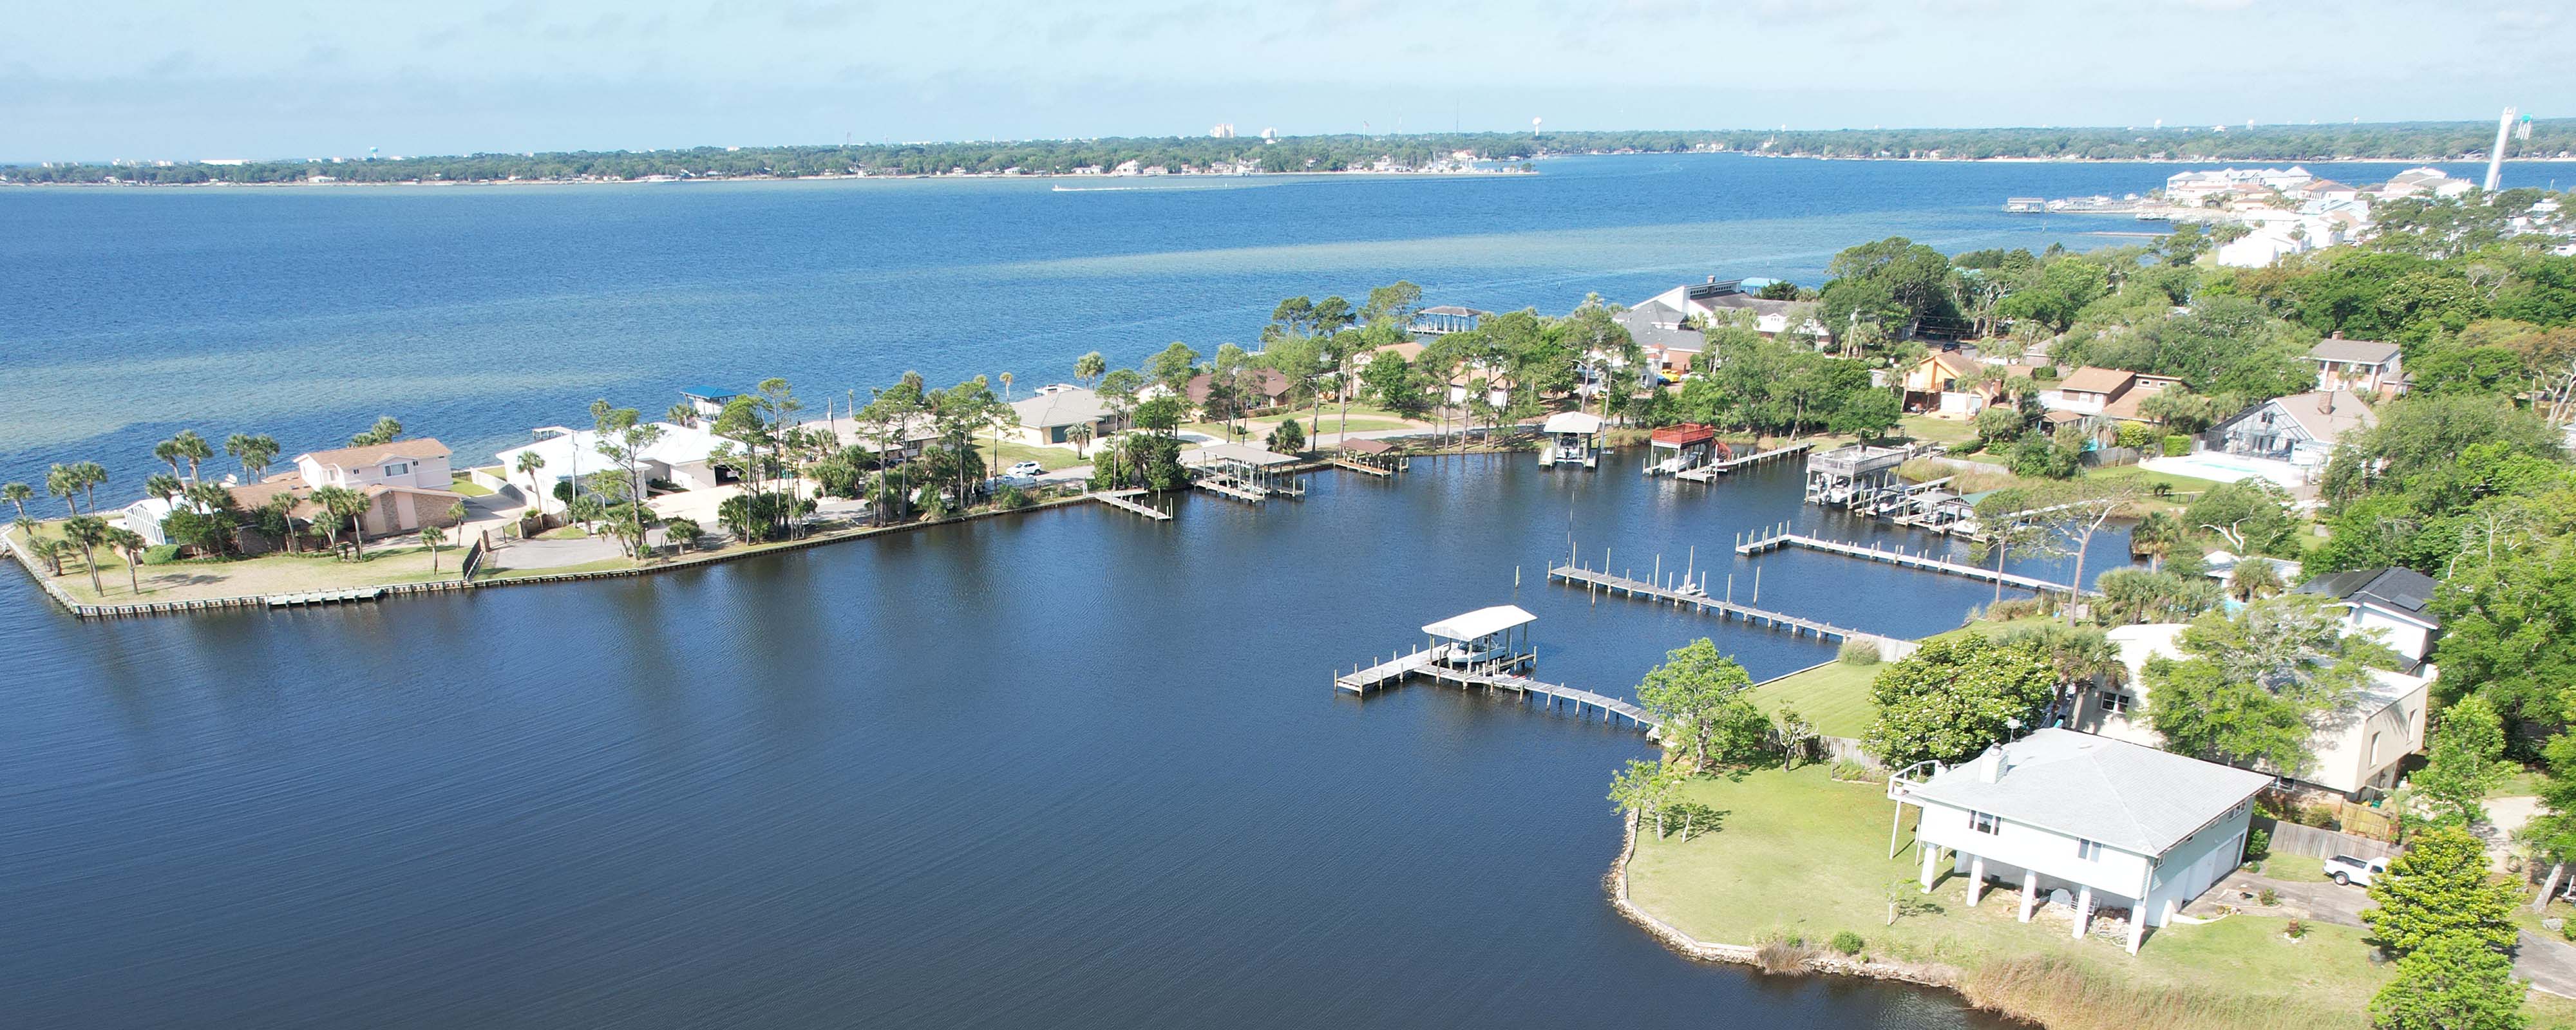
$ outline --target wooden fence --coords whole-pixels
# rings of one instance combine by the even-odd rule
[[[2393,856],[2403,850],[2395,845],[2350,834],[2292,823],[2285,823],[2259,815],[2253,819],[2253,828],[2270,833],[2270,854],[2302,856],[2322,859],[2342,855],[2368,860]]]

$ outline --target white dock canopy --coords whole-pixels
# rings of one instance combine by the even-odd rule
[[[1433,637],[1457,641],[1471,641],[1487,637],[1534,622],[1536,617],[1516,606],[1507,604],[1476,610],[1424,626],[1422,631]]]
[[[1568,411],[1549,416],[1541,429],[1548,434],[1591,435],[1600,432],[1604,423],[1600,417],[1580,411]]]

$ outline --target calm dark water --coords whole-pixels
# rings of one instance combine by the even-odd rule
[[[1866,982],[1765,978],[1675,958],[1612,914],[1598,885],[1618,843],[1605,789],[1614,767],[1649,750],[1637,733],[1422,684],[1360,702],[1329,689],[1332,668],[1410,643],[1423,622],[1505,600],[1531,609],[1548,677],[1621,694],[1668,649],[1707,634],[1763,677],[1829,659],[1826,645],[1541,583],[1537,571],[1573,538],[1643,570],[1656,552],[1751,576],[1726,546],[1735,530],[1786,518],[1841,531],[1798,504],[1794,466],[1708,488],[1641,479],[1627,460],[1594,473],[1544,472],[1520,457],[1427,461],[1395,483],[1318,476],[1310,499],[1255,508],[1192,497],[1167,526],[1092,507],[1031,514],[630,581],[507,589],[327,610],[79,624],[42,603],[22,573],[0,574],[0,637],[12,644],[0,748],[0,980],[11,1027],[933,1026],[938,1027],[1964,1027],[1988,1025],[1944,994]],[[1760,558],[1765,605],[1905,636],[1948,628],[1990,588],[1814,554]]]
[[[1092,349],[1128,365],[1177,338],[1211,354],[1222,341],[1250,343],[1280,297],[1363,291],[1405,277],[1425,286],[1427,302],[1564,312],[1590,292],[1627,304],[1704,275],[1785,277],[1815,286],[1838,249],[1895,234],[1954,250],[2138,242],[2099,234],[2159,228],[2127,219],[2002,215],[2005,196],[2135,192],[2158,186],[2179,166],[1826,162],[1683,155],[1562,159],[1532,177],[1179,180],[1140,190],[1057,193],[1042,180],[819,182],[570,187],[0,190],[0,421],[0,478],[38,482],[49,462],[99,460],[115,473],[109,492],[126,497],[151,470],[150,445],[178,430],[272,433],[291,453],[339,442],[386,413],[474,458],[525,440],[527,428],[576,420],[594,397],[658,413],[680,387],[790,377],[814,406],[919,369],[936,385],[1009,370],[1027,385],[1069,378],[1072,359]],[[2382,180],[2400,165],[2333,165],[2325,173],[2353,182]],[[2544,182],[2554,165],[2510,165],[2508,185]]]

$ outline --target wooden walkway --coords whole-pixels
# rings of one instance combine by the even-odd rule
[[[1268,497],[1267,491],[1215,480],[1211,478],[1193,479],[1192,486],[1233,499],[1250,503],[1261,503]]]
[[[1712,482],[1719,476],[1743,469],[1769,463],[1805,453],[1815,445],[1811,442],[1801,442],[1759,453],[1730,459],[1676,473],[1676,478],[1704,483]]]
[[[1681,590],[1575,565],[1562,565],[1548,569],[1549,579],[1608,593],[1681,606],[1754,625],[1786,630],[1796,634],[1812,634],[1821,639],[1846,640],[1877,635],[1820,621],[1792,616],[1709,596],[1703,592]]]
[[[363,587],[344,590],[271,595],[262,598],[268,608],[378,600],[384,591],[383,587]]]
[[[1094,493],[1089,496],[1109,506],[1160,521],[1168,521],[1173,517],[1169,512],[1137,503],[1130,499],[1147,493],[1142,488]]]
[[[1625,719],[1635,728],[1652,733],[1659,731],[1659,722],[1634,702],[1568,686],[1543,682],[1514,671],[1487,671],[1455,668],[1442,661],[1450,645],[1443,645],[1417,651],[1334,677],[1336,689],[1364,695],[1370,690],[1391,688],[1410,677],[1419,676],[1465,688],[1473,686],[1512,691],[1524,702],[1542,701],[1551,710],[1567,708],[1580,717],[1599,711],[1607,723]]]
[[[1324,459],[1329,465],[1343,469],[1381,477],[1391,477],[1396,474],[1391,469],[1336,456],[1329,456]]]
[[[1772,550],[1794,546],[1822,552],[1887,563],[1910,569],[1954,575],[2036,591],[2070,592],[2070,586],[2033,577],[1962,564],[1875,545],[1867,547],[1774,530],[1737,545],[1737,554],[1756,555]]]

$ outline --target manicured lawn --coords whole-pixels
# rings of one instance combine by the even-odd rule
[[[1905,435],[1916,440],[1955,444],[1975,438],[1976,434],[1972,420],[1939,418],[1929,415],[1918,414],[1905,416],[1899,421],[1899,430]]]
[[[2544,778],[2542,774],[2535,770],[2518,770],[2506,779],[2496,788],[2487,792],[2485,796],[2489,798],[2524,796],[2537,796]]]
[[[1876,707],[1870,696],[1872,683],[1885,664],[1857,665],[1835,661],[1758,684],[1748,696],[1761,710],[1776,713],[1783,704],[1795,708],[1820,734],[1858,739],[1876,719]]]
[[[2176,496],[2195,495],[2222,484],[2209,480],[2160,472],[2154,472],[2132,465],[2095,469],[2086,474],[2087,478],[2106,483],[2133,481],[2150,491],[2159,484],[2165,485],[2171,494]]]
[[[486,575],[478,571],[477,583],[489,579],[511,579],[627,569],[637,568],[637,563],[632,559],[621,556],[565,566],[523,569],[497,569]]]
[[[2037,957],[2071,960],[2102,986],[2214,993],[2234,1016],[2220,1020],[2205,1012],[2177,1013],[2170,1026],[2354,1026],[2386,972],[2368,961],[2360,929],[2314,925],[2302,942],[2284,940],[2286,920],[2238,914],[2201,926],[2176,925],[2153,930],[2136,958],[2106,939],[2071,940],[2065,914],[2041,913],[2029,925],[2017,922],[2018,892],[1996,888],[1974,909],[1965,904],[1965,879],[1945,876],[1927,897],[1913,886],[1920,860],[1909,850],[1889,858],[1891,805],[1880,786],[1834,783],[1820,764],[1786,773],[1773,769],[1749,772],[1734,780],[1697,778],[1681,789],[1684,798],[1725,812],[1721,828],[1688,841],[1642,833],[1630,873],[1631,896],[1641,907],[1702,940],[1742,945],[1791,936],[1818,943],[1845,929],[1861,935],[1868,955],[1975,968],[2004,958]],[[1887,900],[1892,883],[1907,900],[1928,900],[1938,910],[1907,915],[1888,925]],[[2092,1026],[2079,1017],[2052,1027]]]
[[[64,562],[65,576],[47,578],[82,603],[129,604],[336,590],[453,578],[463,551],[459,547],[442,547],[433,572],[429,549],[414,545],[369,550],[367,562],[350,562],[324,554],[275,554],[232,560],[192,560],[160,565],[142,565],[138,571],[140,594],[130,585],[126,562],[111,549],[97,548],[100,588],[95,590],[77,552]],[[61,539],[60,521],[39,524],[40,537]],[[21,537],[14,527],[7,531],[12,537]]]
[[[587,538],[591,534],[579,524],[567,525],[544,531],[538,535],[537,539],[546,540],[558,540],[581,539]]]
[[[471,497],[492,495],[495,491],[480,485],[468,476],[460,474],[453,477],[449,489],[452,492]]]
[[[1036,461],[1049,472],[1086,462],[1078,456],[1068,447],[1040,447],[1012,441],[1004,441],[999,448],[998,458],[990,438],[976,443],[976,448],[992,466],[992,471],[997,474],[1022,461]]]

